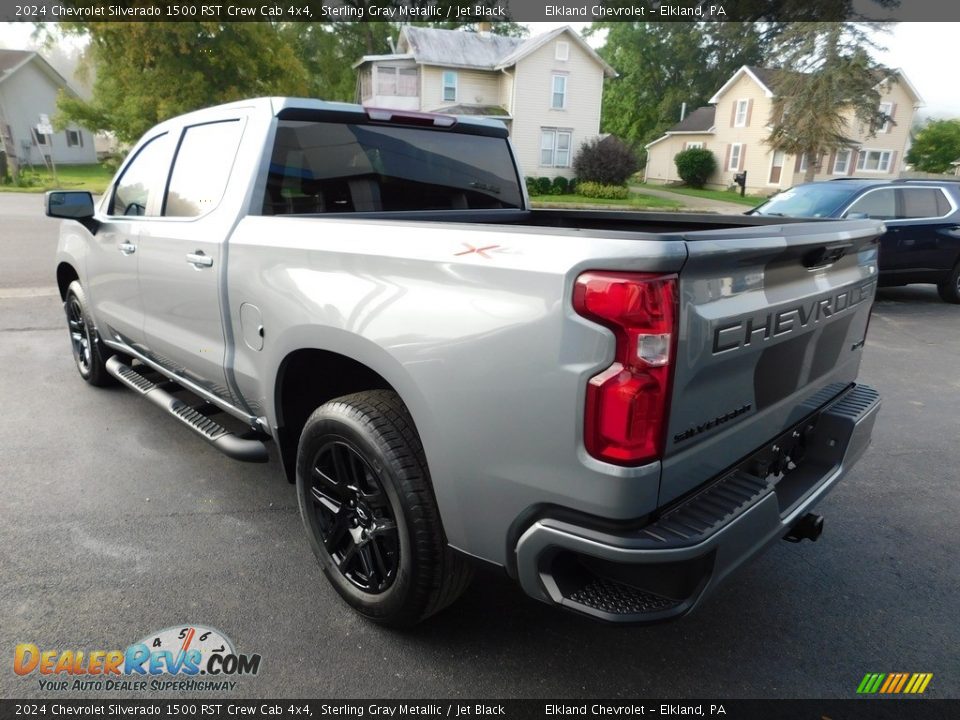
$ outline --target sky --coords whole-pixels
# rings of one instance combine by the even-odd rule
[[[960,87],[948,66],[955,61],[946,61],[954,56],[953,51],[960,37],[960,23],[894,23],[890,33],[879,36],[879,43],[888,49],[876,58],[887,66],[902,69],[922,97],[925,104],[917,116],[939,118],[960,117]],[[33,25],[26,23],[0,23],[0,48],[33,49],[33,43],[30,38]],[[532,35],[546,32],[565,23],[526,23]],[[568,23],[579,31],[588,23]],[[596,45],[599,39],[595,37],[590,43]]]

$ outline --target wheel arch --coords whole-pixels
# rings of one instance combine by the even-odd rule
[[[301,348],[288,353],[279,364],[276,375],[273,400],[277,429],[278,448],[288,481],[295,482],[297,448],[301,431],[308,417],[316,408],[334,398],[361,391],[382,389],[395,392],[407,408],[417,428],[415,413],[399,388],[374,368],[356,359],[334,351],[316,348]]]
[[[62,261],[57,265],[56,274],[57,284],[61,300],[65,301],[68,287],[74,281],[79,281],[79,275],[75,267],[70,262]]]

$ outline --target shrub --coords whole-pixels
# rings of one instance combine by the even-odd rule
[[[552,195],[563,195],[569,193],[569,183],[566,177],[558,176],[552,180],[550,191]]]
[[[626,199],[629,195],[629,191],[627,187],[623,185],[610,185],[589,181],[577,182],[577,193],[585,197],[603,199]]]
[[[546,177],[540,177],[536,179],[538,193],[537,194],[541,195],[545,195],[550,194],[552,182],[550,178]]]
[[[539,190],[536,178],[528,176],[524,178],[527,190],[529,196],[533,197],[539,195]]]
[[[568,180],[568,187],[567,192],[571,194],[576,194],[578,185],[579,181],[578,178],[572,178]]]
[[[674,159],[679,176],[689,186],[697,188],[703,187],[707,180],[716,168],[716,161],[712,152],[703,148],[690,148],[677,154]]]
[[[634,152],[624,143],[613,135],[602,139],[595,139],[583,144],[575,157],[573,164],[576,176],[580,180],[615,186],[623,185],[638,168],[638,162]]]

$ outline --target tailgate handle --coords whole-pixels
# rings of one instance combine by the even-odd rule
[[[834,263],[844,256],[848,249],[852,247],[853,243],[841,243],[817,248],[807,253],[803,257],[803,265],[809,269],[825,267]]]

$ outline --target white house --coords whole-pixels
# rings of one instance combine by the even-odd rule
[[[0,49],[0,141],[8,155],[18,158],[20,164],[44,165],[43,155],[52,156],[54,162],[64,164],[82,164],[95,163],[97,159],[93,134],[87,129],[74,125],[48,136],[40,135],[36,130],[42,115],[55,116],[58,91],[63,90],[72,95],[77,95],[67,82],[38,52]]]
[[[568,25],[528,39],[499,36],[486,31],[472,32],[403,26],[393,54],[364,56],[353,66],[358,70],[357,101],[366,106],[487,117],[502,120],[510,131],[523,173],[529,176],[572,176],[572,159],[582,143],[598,136],[604,79],[617,73]]]

